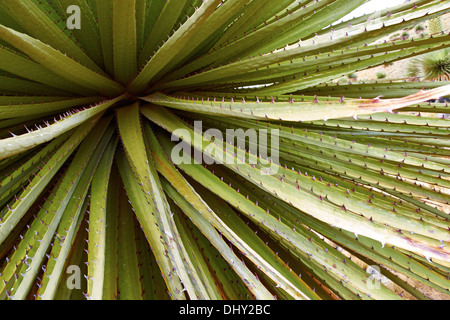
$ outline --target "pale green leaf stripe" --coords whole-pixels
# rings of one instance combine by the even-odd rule
[[[136,0],[136,39],[137,53],[141,52],[142,48],[144,44],[144,40],[146,36],[145,31],[145,27],[147,8],[147,0]]]
[[[26,94],[35,95],[52,95],[67,96],[71,95],[71,93],[39,83],[10,76],[0,76],[0,89],[2,92],[2,94],[13,95],[22,95]]]
[[[254,101],[224,101],[220,102],[216,101],[205,101],[189,100],[188,97],[184,98],[177,98],[168,96],[161,93],[157,93],[140,99],[159,105],[181,110],[213,115],[231,116],[241,118],[267,120],[301,121],[324,120],[347,117],[355,117],[359,115],[390,111],[398,109],[450,94],[450,85],[449,85],[427,91],[421,91],[413,95],[403,98],[394,99],[348,100],[340,102],[333,101],[312,103],[310,102],[277,102],[277,103]]]
[[[33,248],[29,254],[32,259],[32,263],[28,269],[24,271],[24,276],[21,282],[16,282],[14,289],[14,299],[21,300],[25,299],[34,282],[37,275],[41,270],[41,264],[50,245],[49,241],[53,241],[53,245],[50,252],[51,260],[47,263],[43,278],[39,292],[39,298],[45,300],[53,299],[57,289],[60,278],[64,271],[64,265],[74,240],[75,235],[78,228],[84,206],[83,204],[88,192],[92,177],[99,160],[104,150],[104,147],[96,147],[97,143],[103,136],[101,136],[84,141],[84,145],[80,148],[75,159],[76,163],[68,170],[80,170],[73,175],[74,172],[67,172],[65,183],[56,191],[58,195],[50,211],[55,213],[48,229],[39,231],[39,236],[42,236],[42,240],[39,244],[39,246],[31,244]],[[109,136],[102,140],[109,140]],[[110,121],[103,121],[107,124]],[[33,229],[28,231],[32,233]],[[43,214],[47,214],[44,210]],[[36,246],[37,250],[33,250]],[[26,267],[22,267],[22,271]],[[84,148],[90,146],[90,148]]]
[[[447,202],[447,197],[436,192],[431,192],[427,189],[411,185],[392,177],[388,177],[388,175],[400,176],[407,179],[417,179],[419,170],[432,167],[435,171],[434,176],[420,174],[420,181],[434,184],[445,188],[450,186],[450,182],[437,177],[447,171],[446,167],[434,162],[433,158],[426,154],[427,160],[421,159],[421,155],[416,155],[408,151],[406,156],[404,151],[393,148],[397,142],[400,145],[406,143],[384,139],[368,139],[352,136],[342,139],[342,135],[334,136],[335,133],[319,132],[304,128],[290,128],[286,126],[269,125],[228,118],[219,120],[206,116],[207,123],[212,127],[224,130],[237,127],[241,128],[262,129],[267,128],[280,129],[281,143],[280,149],[283,160],[300,161],[310,161],[314,168],[318,165],[317,161],[323,162],[321,169],[326,170],[329,166],[333,166],[333,170],[355,178],[363,176],[367,183],[378,184],[385,181],[390,188],[398,188],[396,190],[439,201]],[[414,164],[416,169],[398,167],[399,162],[403,164]],[[380,160],[388,159],[398,164],[390,164]],[[390,150],[386,150],[386,143],[391,145]],[[423,145],[417,148],[425,149]],[[387,117],[392,114],[384,113]],[[385,187],[385,182],[380,184]],[[375,174],[372,170],[378,171]],[[224,128],[224,123],[228,124]],[[320,131],[324,127],[320,126]],[[413,156],[415,160],[410,160]]]
[[[306,212],[312,216],[338,227],[379,240],[382,245],[389,243],[408,250],[419,253],[427,257],[435,258],[439,260],[446,260],[450,254],[447,249],[439,246],[439,241],[433,239],[411,235],[407,239],[404,235],[400,236],[392,229],[378,223],[373,222],[368,219],[355,214],[349,213],[341,208],[328,202],[310,196],[309,192],[296,189],[295,184],[285,183],[276,177],[264,174],[261,170],[246,163],[232,155],[226,152],[227,155],[233,158],[232,164],[223,163],[228,167],[245,178],[260,186],[268,192],[273,193],[279,198]],[[176,129],[185,128],[191,134],[191,143],[200,139],[202,145],[197,147],[203,148],[211,142],[205,138],[200,138],[192,139],[198,134],[192,130],[187,128],[182,122],[167,110],[154,106],[142,108],[143,113],[150,119],[167,130],[173,133],[180,138],[181,132]],[[271,170],[273,165],[278,168],[277,164],[272,163]],[[220,162],[224,159],[218,159]]]
[[[152,196],[154,189],[154,176],[151,171],[142,134],[139,118],[139,112],[138,105],[135,104],[130,106],[116,110],[120,134],[125,147],[128,163],[120,157],[118,163],[122,178],[136,214],[142,226],[158,262],[172,298],[175,299],[185,299],[181,283],[193,294],[194,290],[189,277],[182,279],[178,277],[186,276],[185,271],[182,276],[178,272],[184,272],[180,269],[179,260],[174,260],[173,251],[168,242],[168,235],[163,232],[165,231],[170,235],[170,230],[166,229],[166,225],[160,220],[163,213],[159,209],[166,210],[156,205],[161,205],[161,199],[157,204]],[[175,269],[178,273],[172,273]],[[196,298],[194,294],[191,298]]]
[[[158,174],[154,165],[154,159],[151,158],[152,167],[151,168],[155,186],[153,189],[154,201],[161,209],[157,210],[161,213],[160,219],[164,225],[164,234],[167,234],[168,244],[173,252],[172,257],[175,259],[177,266],[182,269],[177,271],[189,295],[192,300],[199,299],[212,299],[209,295],[208,290],[200,275],[191,260],[177,228],[172,217],[173,213],[170,209],[168,202],[160,181]],[[189,279],[190,283],[187,282],[183,279]]]
[[[192,244],[191,248],[191,252],[197,255],[202,267],[206,268],[209,279],[210,277],[214,282],[217,290],[220,290],[220,295],[219,299],[227,300],[251,299],[248,288],[235,271],[231,268],[229,263],[220,255],[220,253],[189,219],[178,206],[174,204],[172,199],[169,198],[171,201],[173,209],[175,212],[174,218],[178,226],[182,229],[185,236],[189,238],[187,241]],[[222,270],[219,272],[210,272],[210,270]]]
[[[139,279],[140,276],[138,264],[136,237],[136,227],[137,222],[135,216],[129,203],[127,203],[127,198],[123,192],[119,196],[118,240],[117,256],[118,261],[117,272],[117,280],[118,298],[121,300],[142,300],[142,288]]]
[[[106,227],[106,238],[105,261],[105,266],[103,286],[104,291],[102,297],[105,300],[115,300],[117,296],[117,265],[118,229],[119,197],[121,185],[119,172],[115,164],[113,165],[108,186],[107,203],[107,218],[108,223]]]
[[[13,28],[21,32],[26,32],[22,26],[13,18],[12,17],[8,11],[7,8],[3,2],[0,2],[0,21],[2,21],[2,24]]]
[[[87,234],[85,221],[81,220],[80,224],[76,239],[73,244],[70,254],[66,262],[66,267],[73,266],[80,266],[81,273],[85,273],[86,269],[86,266],[83,262],[82,258],[85,257],[85,241]],[[81,300],[85,297],[82,294],[81,290],[71,290],[70,287],[72,286],[62,285],[58,287],[58,288],[54,298],[55,301]],[[62,279],[62,283],[67,282],[72,274],[65,274]],[[88,203],[86,200],[83,205],[87,207],[81,211],[86,212]]]
[[[292,60],[273,65],[247,72],[242,74],[236,69],[227,76],[223,74],[220,76],[215,75],[214,71],[201,73],[187,78],[169,82],[155,88],[197,87],[214,84],[225,83],[236,86],[236,83],[241,84],[254,84],[282,82],[295,76],[303,75],[301,80],[308,75],[314,75],[318,72],[319,68],[323,70],[321,74],[329,70],[325,68],[332,68],[340,70],[339,66],[344,65],[354,66],[357,59],[370,59],[370,64],[373,65],[393,59],[403,58],[413,54],[417,54],[421,51],[428,52],[441,49],[443,45],[450,40],[450,35],[446,35],[435,37],[427,37],[423,39],[401,41],[393,43],[389,43],[343,49],[338,51],[322,53],[303,57],[296,61]],[[397,51],[396,55],[390,55],[389,60],[385,53]],[[374,57],[373,54],[379,54],[383,57]],[[347,96],[343,92],[339,92],[343,95]],[[407,50],[403,49],[414,48]],[[418,90],[424,87],[419,87]]]
[[[74,1],[72,0],[59,0],[61,7],[61,15],[65,23],[71,14],[65,12],[71,5],[76,5],[80,7],[80,17],[81,29],[77,29],[71,30],[80,44],[80,46],[86,53],[96,64],[102,71],[103,65],[104,67],[100,35],[96,19],[93,14],[91,1],[81,0]]]
[[[322,241],[313,241],[298,231],[295,231],[282,222],[277,219],[239,193],[202,166],[202,165],[190,163],[183,163],[176,165],[194,179],[234,207],[243,213],[257,224],[269,231],[271,235],[295,252],[294,254],[300,254],[304,258],[303,262],[314,268],[316,273],[328,278],[332,274],[331,279],[345,279],[351,291],[361,292],[368,289],[363,284],[369,275],[363,273],[357,266],[342,260],[339,252],[334,252],[334,256],[330,251],[324,250]],[[373,297],[377,297],[383,299],[396,297],[393,293],[385,288],[381,288],[378,292],[373,293]],[[163,146],[169,154],[170,145],[167,142]],[[338,280],[335,285],[340,286]]]
[[[260,25],[280,12],[290,4],[292,4],[292,0],[280,0],[276,1],[268,0],[261,0],[259,1],[252,1],[245,6],[242,11],[242,15],[225,31],[217,41],[213,49],[217,50],[221,47],[239,37],[242,36],[242,32],[244,29],[247,33],[251,32],[252,28]]]
[[[409,156],[401,152],[397,152],[389,150],[386,151],[384,146],[380,148],[375,145],[373,147],[363,143],[359,143],[343,139],[338,139],[331,135],[325,135],[309,130],[305,131],[305,128],[292,128],[264,123],[254,123],[252,128],[267,129],[267,128],[280,129],[280,137],[285,138],[302,143],[313,148],[316,147],[320,150],[324,148],[334,150],[334,152],[340,152],[348,156],[355,154],[365,157],[393,161],[399,163],[403,163],[417,167],[422,167],[444,173],[450,173],[450,168],[433,161],[424,161],[423,157]],[[227,121],[246,127],[246,124],[240,119],[227,119]]]
[[[147,2],[145,21],[144,40],[147,40],[148,37],[152,32],[154,28],[156,22],[160,16],[161,13],[164,7],[166,2],[164,1],[159,0],[157,1],[153,1]]]
[[[68,158],[89,132],[97,121],[91,121],[83,124],[78,127],[67,141],[60,147],[32,181],[25,191],[21,194],[19,199],[13,204],[9,212],[0,225],[0,243],[3,243],[8,236],[9,232],[15,227],[42,192]]]
[[[320,75],[314,73],[314,71],[305,72],[305,77],[300,81],[293,76],[289,76],[290,80],[284,81],[277,79],[276,83],[265,88],[257,89],[258,94],[263,95],[285,94],[330,81],[343,75],[381,65],[382,63],[397,61],[406,58],[410,58],[418,54],[418,52],[424,53],[442,49],[443,45],[439,46],[434,45],[433,48],[411,48],[406,50],[396,51],[381,55],[372,56],[361,60],[359,59],[354,62],[352,62],[340,65],[330,66],[327,70],[324,66],[320,71]]]
[[[38,7],[39,4],[33,3],[36,1],[28,0],[2,0],[3,4],[8,8],[14,18],[18,20],[18,21],[30,35],[60,50],[64,53],[90,68],[105,75],[101,68],[94,63],[89,56],[88,56],[42,11]]]
[[[366,2],[365,0],[336,0],[311,14],[304,18],[300,26],[293,26],[271,41],[264,42],[264,46],[262,48],[258,48],[257,52],[267,52],[274,48],[279,48],[296,41],[299,39],[303,39],[310,35],[314,34],[329,25],[331,20],[335,21],[339,20],[355,9],[356,9]]]
[[[0,140],[0,159],[3,159],[30,149],[40,144],[47,142],[87,121],[92,121],[92,118],[100,114],[120,100],[122,97],[117,98],[106,102],[69,116],[47,127],[28,133],[22,135]]]
[[[56,88],[63,90],[65,92],[72,92],[81,95],[85,95],[90,92],[92,96],[95,95],[95,91],[88,88],[77,85],[72,82],[57,75],[47,69],[41,65],[17,53],[6,48],[0,48],[0,69],[8,72],[12,74]]]
[[[257,299],[262,299],[269,300],[273,299],[271,294],[262,284],[235,255],[230,249],[210,223],[202,217],[200,213],[193,208],[184,198],[177,194],[175,189],[168,183],[165,186],[166,190],[169,194],[177,203],[184,212],[191,218],[193,222],[199,229],[211,242],[240,277],[251,292],[255,295]]]
[[[204,287],[187,254],[178,232],[170,216],[172,215],[160,183],[152,158],[147,156],[144,140],[140,129],[139,114],[139,109],[137,104],[129,107],[118,110],[119,124],[122,140],[126,149],[130,160],[130,164],[135,167],[138,176],[142,182],[142,187],[148,199],[147,201],[154,204],[152,208],[157,220],[161,221],[159,224],[162,240],[167,244],[167,253],[173,262],[175,269],[191,299],[206,299],[208,296]],[[128,123],[129,127],[137,129],[129,130],[124,127],[124,123]],[[140,145],[142,148],[135,148]]]
[[[96,2],[98,18],[98,26],[99,30],[105,68],[110,75],[114,77],[113,35],[113,4],[111,0],[97,0]]]
[[[156,20],[155,25],[151,33],[148,37],[146,41],[143,49],[139,57],[139,64],[142,65],[146,63],[146,59],[152,56],[154,51],[155,53],[158,49],[158,46],[162,46],[167,39],[168,35],[172,33],[173,29],[176,28],[175,24],[181,14],[183,9],[188,1],[184,0],[167,0],[160,14],[160,18]]]
[[[394,50],[397,48],[392,47],[386,52],[375,55],[367,55],[345,59],[345,55],[341,55],[343,59],[330,64],[315,65],[311,66],[307,65],[295,70],[295,65],[287,72],[278,76],[274,75],[261,79],[256,78],[252,79],[250,75],[243,77],[242,80],[237,79],[237,84],[229,83],[228,87],[237,85],[242,86],[249,86],[264,83],[269,84],[263,88],[257,87],[251,91],[256,95],[261,96],[266,96],[283,94],[300,90],[345,76],[354,72],[381,65],[385,63],[398,61],[402,59],[410,58],[420,53],[426,53],[442,49],[445,44],[446,39],[442,36],[436,44],[420,46],[414,42],[410,42],[413,46],[412,48],[400,50]],[[219,81],[230,82],[226,78]],[[401,96],[407,95],[406,91]],[[393,52],[388,53],[391,49]],[[342,97],[344,92],[341,92]],[[373,95],[370,98],[377,96]],[[438,38],[431,38],[435,40]]]
[[[68,285],[62,282],[67,266],[66,262],[74,248],[76,238],[89,203],[87,199],[87,194],[86,190],[77,190],[73,196],[62,216],[53,240],[51,254],[52,259],[48,261],[36,299],[37,300],[57,300],[56,296],[59,290]],[[22,287],[25,293],[29,288],[25,287],[25,283],[21,283],[19,288]],[[79,182],[86,188],[89,187],[83,182]],[[86,180],[86,174],[83,174],[83,178]],[[23,297],[19,299],[25,299]]]
[[[170,300],[167,290],[163,290],[165,286],[162,276],[148,242],[144,232],[138,225],[135,230],[136,237],[138,265],[140,266],[138,271],[140,278],[139,278],[142,289],[142,298],[144,301],[161,300]]]
[[[34,220],[31,227],[26,233],[24,238],[20,243],[11,260],[6,267],[4,272],[1,277],[9,278],[17,269],[15,261],[19,261],[23,259],[27,256],[31,262],[28,267],[21,266],[21,276],[15,282],[12,295],[14,299],[24,299],[31,286],[32,282],[41,270],[41,264],[44,257],[48,250],[50,243],[55,239],[55,234],[64,212],[72,213],[74,210],[67,209],[75,202],[79,201],[80,192],[88,185],[82,185],[86,178],[91,178],[90,174],[82,175],[92,155],[96,151],[95,146],[100,137],[94,137],[94,139],[84,139],[83,143],[75,156],[74,160],[67,170],[60,184],[55,186],[55,191],[52,195],[44,204],[38,215]],[[91,131],[91,135],[95,136],[95,132]]]
[[[101,159],[92,181],[91,190],[91,199],[89,221],[88,274],[88,295],[91,300],[101,300],[103,297],[106,263],[107,234],[106,229],[109,224],[109,215],[106,213],[111,209],[107,208],[108,198],[107,196],[110,176],[117,140],[114,140],[108,147]]]
[[[265,273],[283,289],[297,299],[309,299],[309,296],[314,296],[310,291],[306,294],[296,286],[300,282],[298,278],[295,274],[296,281],[291,280],[292,274],[286,274],[286,270],[281,270],[281,267],[272,265],[264,258],[255,249],[250,247],[249,242],[244,240],[236,235],[231,228],[221,221],[218,227],[219,231],[225,235],[234,245],[238,247],[245,256],[256,264],[260,270]],[[166,191],[173,199],[176,203],[189,217],[193,222],[205,235],[210,235],[212,231],[207,231],[204,229],[212,229],[212,225],[206,219],[200,211],[194,210],[193,206],[185,199],[188,197],[182,196],[170,183],[162,181]],[[256,291],[259,295],[262,292],[260,286],[259,281],[248,277],[242,270],[243,266],[236,265],[237,260],[233,261],[235,258],[230,263],[235,270],[242,278],[244,282],[252,292]],[[225,259],[230,259],[227,255],[219,250],[225,246],[217,244],[217,240],[209,238],[210,241],[215,244],[216,248],[221,252]],[[215,224],[218,225],[218,217],[214,217]],[[302,282],[302,289],[305,290],[305,286]],[[276,264],[277,261],[272,263]]]
[[[60,280],[64,271],[64,265],[73,244],[79,225],[80,220],[85,212],[82,211],[83,207],[83,203],[87,197],[90,185],[99,162],[105,154],[105,149],[108,148],[108,154],[114,151],[117,140],[110,140],[114,132],[113,127],[109,127],[105,134],[103,130],[111,122],[111,117],[103,119],[96,128],[100,131],[97,137],[88,138],[85,142],[84,146],[81,147],[79,152],[86,152],[83,147],[91,144],[89,149],[92,150],[92,154],[89,158],[88,162],[82,173],[81,177],[74,195],[68,204],[61,218],[50,254],[52,258],[47,264],[39,292],[39,299],[48,300],[54,299]]]
[[[329,168],[336,172],[377,188],[382,188],[385,192],[392,193],[393,189],[406,193],[402,195],[395,192],[394,196],[403,198],[409,202],[414,201],[412,195],[438,201],[447,202],[448,196],[422,188],[389,176],[388,174],[399,175],[403,178],[416,179],[419,170],[424,170],[432,165],[432,160],[424,161],[418,159],[413,160],[410,153],[406,159],[403,153],[387,152],[384,146],[378,148],[376,144],[369,147],[358,140],[354,141],[342,140],[326,134],[273,125],[254,123],[250,124],[246,121],[233,119],[207,121],[212,127],[226,129],[230,128],[222,126],[224,122],[233,123],[232,128],[275,129],[280,129],[281,144],[280,148],[281,152],[280,156],[287,165],[291,168],[290,162],[295,162],[291,165],[296,167],[301,166],[304,173],[303,165],[309,168],[317,168],[321,171],[327,172]],[[437,228],[432,236],[428,231],[434,228],[420,227],[416,230],[412,229],[414,220],[419,221],[420,217],[413,213],[414,219],[407,223],[409,230],[424,234],[440,240],[448,239],[448,223],[439,222],[433,219],[435,223],[445,228],[444,230]],[[413,163],[416,167],[416,172],[404,170],[397,165],[385,163],[385,159],[404,164]],[[446,167],[434,166],[436,176],[440,175],[445,171]],[[432,183],[445,187],[446,183],[440,181],[436,178]],[[421,174],[420,182],[427,182],[427,176]],[[432,214],[445,217],[445,214],[436,210]],[[305,186],[314,182],[310,179],[305,178]],[[378,220],[386,223],[390,220],[386,217]],[[369,212],[374,215],[374,220],[376,211],[373,207]],[[320,186],[314,186],[315,192],[320,191]],[[401,209],[400,209],[393,217],[398,217]],[[366,210],[357,211],[364,215]],[[375,159],[384,159],[381,163]],[[386,209],[392,210],[389,204]],[[424,221],[428,221],[427,217],[423,217]],[[349,185],[348,190],[354,187]],[[340,191],[344,194],[345,188]],[[304,178],[295,176],[300,180]],[[339,186],[344,183],[339,181]],[[399,228],[404,229],[401,224]],[[327,192],[324,189],[322,194]]]
[[[95,102],[98,102],[105,99],[101,97],[87,97],[85,98],[77,98],[54,102],[12,105],[0,105],[0,120],[3,119],[31,116],[35,116],[52,112],[61,112],[67,110],[72,107],[90,105]]]
[[[311,35],[308,39],[303,42],[311,45],[332,39],[344,39],[349,37],[354,39],[347,45],[354,46],[358,46],[376,41],[389,34],[406,28],[410,28],[416,25],[449,12],[450,7],[447,2],[439,1],[433,1],[430,3],[416,8],[406,9],[393,14],[389,14],[370,20],[365,23],[361,23],[354,25],[350,25],[351,21],[347,21],[347,28],[337,29],[332,32],[328,32],[321,35]]]
[[[129,0],[125,1],[121,0],[113,0],[113,46],[114,68],[115,79],[125,85],[128,84],[137,73],[137,50],[136,39],[137,35],[136,26],[136,4],[135,0]]]
[[[297,224],[304,224],[335,242],[344,246],[367,257],[381,265],[400,272],[419,281],[423,282],[426,279],[431,282],[427,283],[440,290],[445,290],[450,284],[445,281],[444,277],[440,277],[434,272],[417,262],[397,251],[395,247],[386,246],[382,248],[378,246],[375,240],[361,236],[355,239],[354,234],[340,229],[332,228],[328,225],[307,215],[302,215],[301,211],[274,197],[267,197],[265,193],[253,194],[251,182],[242,183],[240,180],[239,187],[241,194],[250,194],[253,201],[258,200],[261,207],[270,207],[272,215],[281,217],[285,221],[291,222],[290,226],[297,227]],[[232,185],[238,185],[237,181],[230,178]],[[343,180],[337,179],[335,181],[341,184]],[[316,173],[316,177],[321,176]]]
[[[301,94],[323,96],[334,96],[338,97],[341,95],[351,98],[372,98],[377,96],[381,96],[385,98],[398,98],[412,94],[422,89],[426,89],[426,90],[450,84],[450,81],[436,81],[432,82],[426,81],[413,82],[399,81],[400,80],[394,81],[389,80],[387,81],[368,81],[344,84],[340,83],[328,83],[319,85],[296,92],[296,94]]]
[[[207,19],[202,27],[197,31],[195,35],[177,56],[172,59],[170,64],[159,72],[154,82],[174,70],[184,62],[189,61],[190,58],[194,58],[195,56],[200,54],[207,49],[210,42],[218,37],[236,18],[242,14],[242,9],[249,0],[229,0],[222,3]]]
[[[205,249],[215,250],[214,246],[199,247],[197,240],[192,239],[192,228],[188,228],[187,218],[181,210],[173,201],[166,192],[171,211],[173,212],[173,218],[178,230],[180,234],[181,240],[185,246],[189,248],[187,253],[202,281],[208,293],[209,299],[214,300],[220,300],[223,296],[223,291],[216,285],[216,280],[210,271],[204,257]],[[164,179],[162,176],[161,181],[164,187]],[[155,286],[152,282],[149,286]],[[149,297],[149,299],[154,299],[154,297]]]
[[[281,261],[271,258],[274,265],[269,262],[259,253],[245,243],[247,243],[219,218],[208,206],[176,169],[169,162],[162,150],[156,139],[152,134],[150,130],[146,130],[155,158],[155,163],[157,168],[168,180],[171,184],[166,183],[164,188],[174,200],[189,216],[196,224],[200,223],[204,226],[200,221],[204,219],[207,225],[207,220],[231,241],[252,261],[261,268],[276,282],[294,297],[300,299],[306,299],[317,297],[307,289],[303,282],[296,277],[293,278],[289,272],[286,276],[286,270],[277,265]],[[193,208],[187,208],[187,203],[182,207],[183,199],[188,199]],[[178,191],[172,190],[175,185]],[[181,193],[184,198],[179,198]],[[308,293],[303,293],[304,289]],[[193,211],[194,207],[196,211]]]
[[[324,0],[322,1],[316,1],[294,12],[290,15],[278,20],[275,22],[261,28],[245,37],[241,38],[235,42],[223,47],[216,51],[212,51],[207,55],[205,55],[178,70],[173,73],[175,74],[168,76],[171,78],[178,77],[211,65],[214,66],[227,63],[241,57],[250,51],[258,49],[260,45],[270,40],[270,36],[278,36],[294,24],[294,25],[310,14],[328,4],[336,1],[334,0]],[[259,53],[266,53],[262,51]]]
[[[433,0],[416,0],[413,2],[406,2],[402,4],[396,6],[390,7],[380,10],[376,12],[375,18],[381,17],[381,18],[385,17],[389,18],[390,16],[394,14],[403,12],[408,9],[414,9],[415,6],[419,7],[435,1]],[[337,30],[349,28],[349,24],[354,25],[361,23],[372,22],[373,17],[373,13],[369,13],[361,16],[355,17],[349,20],[338,23],[332,26],[329,26],[316,33],[320,35],[331,32],[331,30]]]
[[[46,201],[37,215],[36,219],[32,220],[30,226],[17,245],[12,255],[4,268],[0,277],[0,299],[4,299],[9,296],[14,295],[13,286],[18,286],[23,279],[23,277],[20,272],[24,265],[29,267],[35,253],[39,248],[39,246],[33,245],[36,241],[41,242],[49,227],[54,216],[54,214],[46,214],[51,208],[51,203],[56,200],[59,193],[55,192],[50,194]],[[63,181],[58,181],[54,187],[54,190],[58,190],[63,185]],[[67,193],[71,190],[64,189],[59,195],[63,192]],[[65,204],[58,201],[61,205]],[[26,272],[21,272],[25,275],[26,275]]]
[[[129,198],[132,204],[135,213],[138,218],[140,223],[143,228],[162,274],[169,293],[172,299],[179,300],[185,299],[184,293],[182,292],[183,286],[177,276],[172,273],[173,263],[164,253],[166,249],[165,245],[161,240],[159,236],[161,232],[153,215],[152,209],[140,186],[138,185],[137,180],[134,176],[135,174],[129,164],[124,154],[118,153],[116,157],[117,162],[123,182]]]
[[[195,36],[197,31],[200,30],[206,20],[214,11],[222,0],[204,0],[201,6],[188,20],[185,24],[178,29],[150,60],[129,86],[129,91],[135,93],[144,91],[158,72],[168,65],[177,54],[184,49]]]
[[[412,4],[403,4],[401,9],[393,7],[388,8],[384,11],[378,11],[368,19],[363,19],[358,22],[358,18],[345,21],[346,30],[351,31],[352,26],[362,27],[359,23],[369,26],[371,24],[383,22],[389,24],[391,19],[395,19],[396,17],[400,16],[406,20],[410,19],[411,15],[418,11],[418,8],[411,8]],[[313,37],[318,34],[322,35],[322,34],[326,33],[329,35],[333,36],[334,32],[341,29],[341,28],[333,26],[333,32],[329,28],[327,32],[323,32],[323,28],[318,28],[305,33],[300,28],[300,32],[295,31],[292,37],[282,37],[278,43],[282,45],[288,43],[296,42],[299,39],[308,39]],[[322,16],[322,12],[317,13],[304,22],[309,28],[310,24],[308,20],[314,21],[318,20],[330,20],[330,16],[326,17]],[[334,12],[331,15],[331,19],[335,19]],[[330,27],[329,23],[323,27],[326,27]],[[345,7],[349,5],[341,4]],[[358,4],[360,7],[363,3]],[[432,1],[427,0],[428,3]],[[337,21],[338,19],[332,20]]]
[[[393,125],[398,124],[409,126],[410,125],[425,126],[429,126],[436,127],[443,130],[445,132],[450,125],[450,121],[444,118],[430,117],[418,115],[405,114],[399,113],[395,114],[379,113],[378,114],[366,115],[362,115],[358,117],[358,120],[362,120],[363,125],[370,125],[372,121],[388,123]],[[348,124],[353,125],[358,125],[358,122],[353,119],[341,119],[342,123],[345,126]],[[334,121],[332,122],[336,122],[334,125],[341,124],[341,122]],[[324,123],[317,122],[318,125],[322,125]],[[397,126],[398,129],[404,126]]]
[[[38,171],[38,167],[41,161],[45,161],[47,157],[51,157],[54,153],[56,149],[62,145],[67,138],[68,134],[59,137],[50,142],[50,143],[20,166],[10,170],[7,176],[2,180],[0,180],[0,206],[3,207],[10,197],[14,194],[19,194],[20,186],[24,185],[26,181],[30,176]],[[14,157],[8,159],[14,161]],[[9,160],[7,163],[11,163]]]
[[[106,77],[86,67],[48,45],[27,35],[1,25],[0,26],[0,38],[10,43],[20,50],[24,52],[34,60],[61,77],[77,84],[97,91],[108,96],[121,94],[124,91],[121,85]]]
[[[232,46],[228,46],[220,50],[209,55],[204,56],[193,62],[175,71],[164,79],[165,82],[179,79],[186,75],[198,70],[202,70],[206,73],[214,73],[217,75],[230,75],[233,70],[237,70],[241,73],[274,64],[293,59],[323,52],[346,48],[348,46],[359,46],[372,40],[377,40],[383,35],[396,31],[403,26],[407,26],[427,20],[431,17],[440,15],[449,10],[449,5],[445,4],[439,4],[430,9],[418,11],[414,13],[414,18],[408,21],[402,21],[401,17],[393,20],[389,25],[382,27],[382,23],[374,24],[367,27],[367,32],[364,27],[359,27],[346,34],[344,31],[342,35],[338,36],[337,32],[333,34],[333,38],[330,41],[329,34],[316,38],[307,40],[296,46],[292,46],[285,50],[280,50],[224,65],[215,69],[206,71],[202,69],[205,65],[209,65],[217,60],[216,55],[227,49],[233,48]],[[246,41],[243,45],[247,45]],[[363,37],[364,41],[360,40]]]

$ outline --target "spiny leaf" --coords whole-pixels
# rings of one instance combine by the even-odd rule
[[[107,95],[116,95],[123,92],[123,87],[105,76],[84,66],[50,46],[38,40],[27,35],[1,25],[0,26],[0,38],[11,43],[16,47],[56,74],[62,77],[82,86],[94,89],[98,92]]]
[[[228,115],[241,118],[268,120],[297,121],[324,120],[347,117],[356,117],[362,114],[370,114],[380,112],[392,111],[398,109],[445,95],[450,93],[450,86],[446,86],[427,91],[421,91],[413,95],[404,98],[394,99],[348,100],[337,102],[322,102],[318,101],[313,103],[289,101],[291,102],[264,102],[258,101],[227,102],[209,101],[202,98],[202,101],[171,97],[158,93],[141,99],[160,105],[182,110],[207,114],[220,115]]]
[[[30,0],[18,0],[20,1],[5,0],[3,4],[18,21],[30,35],[40,39],[44,42],[49,44],[56,48],[58,48],[64,53],[78,60],[98,72],[102,72],[102,70],[72,41],[53,23],[50,18],[46,16],[44,12],[39,9],[39,5]]]
[[[44,128],[18,136],[14,136],[11,138],[0,140],[0,159],[4,159],[11,156],[32,148],[40,144],[47,142],[64,133],[76,127],[85,122],[96,122],[98,119],[98,115],[100,115],[107,109],[123,98],[121,97],[105,102],[82,111],[77,112],[74,114],[69,114],[59,121]]]

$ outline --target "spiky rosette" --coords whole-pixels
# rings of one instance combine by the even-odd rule
[[[286,0],[47,0],[1,0],[0,11],[0,299],[346,299],[449,298],[450,238],[448,215],[450,182],[448,105],[432,101],[450,95],[450,82],[381,82],[343,85],[332,81],[353,72],[449,47],[450,35],[445,33],[392,42],[374,43],[390,33],[450,12],[449,1],[419,0],[334,25],[366,0],[341,0],[298,1]]]

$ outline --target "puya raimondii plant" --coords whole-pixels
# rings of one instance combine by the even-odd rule
[[[357,71],[438,50],[450,46],[450,33],[373,44],[389,34],[450,12],[450,1],[416,0],[371,15],[338,22],[367,0],[45,0],[4,0],[0,1],[0,298],[5,299],[422,299],[449,298],[450,247],[449,216],[450,165],[448,105],[434,102],[450,94],[449,82],[394,82],[383,79],[374,83],[338,83],[333,80]],[[277,132],[277,140],[244,138],[241,147],[224,138],[229,130]],[[275,160],[250,152],[255,144],[279,154]],[[205,161],[173,161],[174,149],[188,157],[200,154]],[[221,155],[232,161],[218,161]],[[201,121],[200,132],[194,125]]]

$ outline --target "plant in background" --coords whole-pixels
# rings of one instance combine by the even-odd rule
[[[415,29],[415,32],[418,33],[424,32],[425,28],[423,25],[417,25]]]
[[[409,80],[412,81],[420,81],[420,76],[419,78],[420,72],[420,66],[416,60],[418,58],[412,58],[414,59],[410,59],[406,65],[406,74]]]
[[[428,81],[450,81],[450,51],[448,48],[424,55],[416,58],[411,59],[408,65],[408,75],[415,78]]]
[[[442,32],[444,28],[443,23],[443,22],[440,16],[439,17],[431,18],[431,19],[427,21],[428,27],[430,34],[438,34]]]
[[[377,72],[376,77],[377,75],[377,79],[382,79],[386,78],[386,74],[383,72]]]
[[[363,0],[278,1],[266,0],[54,0],[50,1],[4,0],[0,3],[0,180],[0,298],[21,299],[419,299],[449,298],[450,237],[448,215],[449,183],[449,120],[416,115],[448,112],[447,105],[426,102],[450,94],[450,83],[438,82],[412,83],[380,81],[375,84],[337,84],[331,81],[359,70],[437,50],[450,43],[448,34],[377,44],[370,44],[394,32],[449,12],[449,1],[419,0],[382,11],[376,19],[361,17],[329,26],[367,1]],[[260,158],[210,134],[230,130],[277,130],[279,160],[271,163],[278,170],[266,175]],[[193,148],[193,153],[216,158],[212,142],[232,161],[220,164],[172,162],[171,154],[180,139]],[[257,140],[260,147],[274,147],[274,139]],[[202,120],[203,132],[195,131],[194,122]],[[254,142],[248,139],[245,150],[252,150]],[[68,6],[76,6],[81,10],[68,12]]]
[[[446,48],[441,50],[422,55],[418,57],[411,59],[407,67],[408,68],[407,72],[409,77],[417,80],[434,81],[450,81],[450,50]],[[444,30],[441,16],[428,20],[428,25],[431,35],[442,34]]]
[[[450,81],[450,50],[444,48],[443,50],[423,56],[420,61],[421,73],[422,77],[426,80],[437,81]]]

